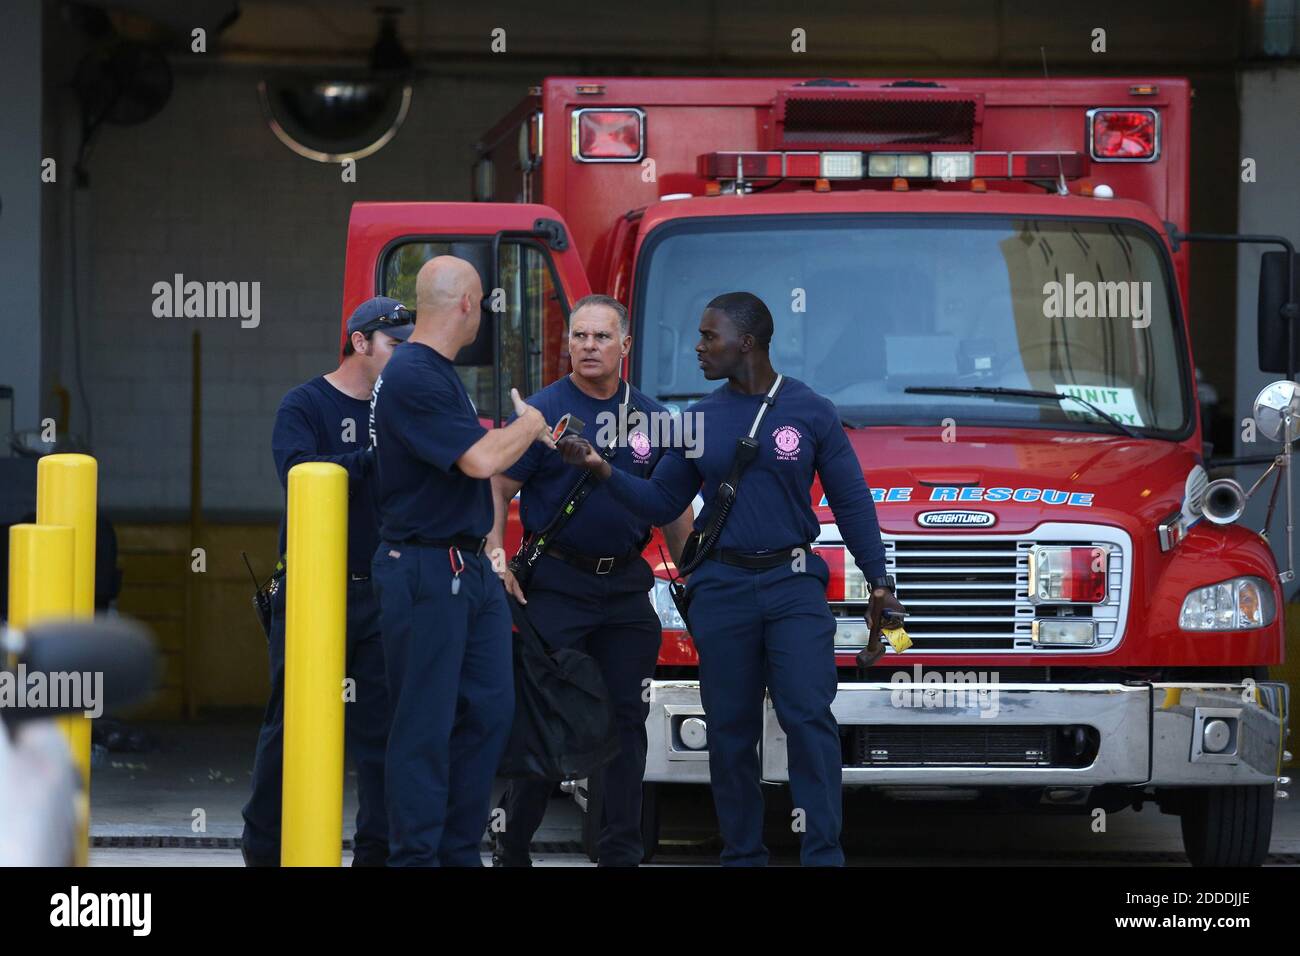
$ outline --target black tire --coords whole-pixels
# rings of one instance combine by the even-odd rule
[[[658,849],[660,830],[659,795],[657,783],[643,783],[641,824],[643,847],[643,855],[642,862],[647,863],[651,861]]]
[[[1193,866],[1243,867],[1261,866],[1268,854],[1273,818],[1274,789],[1272,785],[1257,786],[1217,786],[1184,789],[1181,796],[1181,826],[1185,851]]]
[[[589,777],[586,782],[587,804],[582,823],[582,842],[584,851],[592,863],[598,863],[598,845],[603,815],[603,774],[598,773],[593,777]]]

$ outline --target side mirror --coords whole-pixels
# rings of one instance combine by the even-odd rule
[[[1300,384],[1286,379],[1267,385],[1256,397],[1253,414],[1258,431],[1265,438],[1283,443],[1286,447],[1284,454],[1290,459],[1290,445],[1300,434]],[[1206,485],[1201,500],[1202,513],[1212,523],[1224,525],[1237,521],[1245,511],[1249,498],[1271,472],[1278,471],[1277,481],[1281,482],[1287,469],[1279,469],[1276,458],[1261,478],[1247,491],[1237,481],[1228,478],[1218,479]],[[1290,527],[1290,499],[1288,495],[1288,530]],[[1292,553],[1288,540],[1288,554]]]
[[[1253,415],[1259,434],[1268,439],[1288,445],[1300,437],[1300,384],[1289,380],[1282,380],[1266,386],[1258,395],[1254,403]]]
[[[1300,255],[1295,256],[1292,273],[1294,285],[1292,295],[1288,297],[1286,286],[1288,253],[1281,251],[1263,253],[1261,260],[1258,299],[1258,350],[1260,371],[1285,374],[1289,371],[1286,351],[1288,323],[1292,327],[1291,344],[1294,368],[1300,369],[1300,322],[1290,322],[1282,313],[1286,303],[1300,301]]]

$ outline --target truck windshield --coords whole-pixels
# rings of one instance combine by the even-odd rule
[[[634,352],[639,386],[677,409],[718,387],[702,378],[694,353],[699,319],[708,300],[725,291],[750,290],[765,300],[774,315],[773,366],[833,400],[849,425],[933,425],[945,422],[1116,432],[1115,428],[1078,402],[1002,401],[981,390],[1001,387],[1076,394],[1130,428],[1155,437],[1183,437],[1192,424],[1183,339],[1170,299],[1168,263],[1156,238],[1135,222],[1072,219],[756,216],[684,221],[657,228],[644,245],[638,275]],[[926,386],[970,387],[970,393],[924,394]]]

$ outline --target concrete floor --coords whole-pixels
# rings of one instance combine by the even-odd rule
[[[241,808],[248,795],[257,725],[255,717],[239,716],[187,724],[142,725],[157,745],[146,753],[109,753],[92,773],[91,826],[91,866],[242,866],[240,854],[225,841],[238,839],[242,829]],[[1184,865],[1178,818],[1160,813],[1152,806],[1109,814],[1105,833],[1094,832],[1090,816],[991,813],[962,806],[884,802],[850,796],[846,802],[844,841],[851,865]],[[665,865],[716,864],[717,845],[710,797],[705,787],[674,787],[661,789],[662,849],[655,862]],[[570,797],[553,798],[534,844],[551,845],[534,854],[535,866],[591,865],[574,847],[581,839],[581,813]],[[1281,866],[1300,862],[1300,802],[1290,800],[1277,802],[1271,852]],[[776,863],[797,863],[797,848],[782,826],[787,817],[782,790],[769,797],[769,840]],[[345,793],[345,836],[350,835],[356,810],[352,771]],[[184,840],[187,845],[140,847],[149,838]],[[203,832],[193,827],[199,809],[207,814]]]

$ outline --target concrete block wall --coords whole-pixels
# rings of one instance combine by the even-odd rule
[[[298,383],[333,367],[339,325],[347,222],[351,203],[360,200],[448,200],[468,198],[473,141],[527,92],[523,80],[420,80],[406,124],[390,144],[358,164],[356,184],[342,183],[339,167],[302,159],[276,140],[263,119],[256,89],[259,71],[228,66],[208,72],[178,69],[173,97],[159,116],[138,127],[105,127],[91,158],[89,188],[75,192],[77,227],[83,238],[81,319],[84,378],[93,417],[94,452],[101,461],[101,502],[110,512],[180,511],[188,507],[191,335],[200,331],[203,372],[203,502],[213,512],[275,512],[282,504],[268,448],[273,417],[282,394]],[[188,281],[260,282],[260,326],[241,329],[238,318],[154,318],[152,283],[169,281],[178,272]],[[73,337],[65,314],[62,342],[64,378],[71,388]],[[80,404],[73,400],[73,431],[84,432]]]

